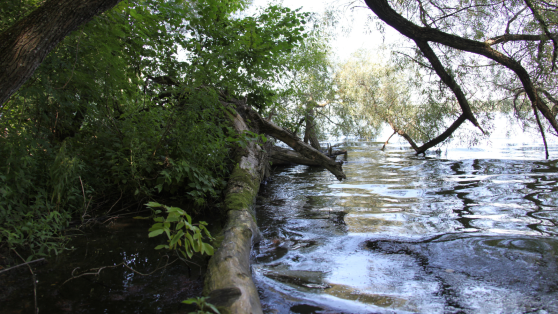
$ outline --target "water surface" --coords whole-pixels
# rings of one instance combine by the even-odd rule
[[[296,166],[276,169],[272,181],[262,188],[258,201],[257,218],[265,239],[255,250],[254,275],[267,313],[558,313],[558,164],[557,160],[545,161],[541,144],[519,144],[504,140],[489,148],[450,148],[424,156],[417,156],[403,145],[389,145],[386,151],[380,151],[381,144],[374,142],[348,142],[342,148],[349,151],[344,169],[349,179],[340,183],[324,169],[302,166]],[[558,156],[558,145],[552,145],[551,156]]]

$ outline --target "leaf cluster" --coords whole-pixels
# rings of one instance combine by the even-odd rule
[[[202,241],[207,237],[209,241],[214,240],[206,227],[208,223],[201,221],[196,224],[192,224],[192,218],[183,210],[177,207],[170,207],[154,202],[150,202],[145,205],[153,210],[155,216],[154,221],[156,222],[149,230],[149,237],[155,237],[165,233],[168,239],[166,244],[162,244],[155,247],[157,250],[162,249],[175,250],[183,255],[184,258],[190,259],[196,253],[205,254],[211,256],[214,252],[214,248],[208,243]],[[156,216],[164,212],[157,208],[161,208],[165,210],[167,217]]]

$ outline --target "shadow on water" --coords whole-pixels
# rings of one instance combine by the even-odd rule
[[[349,154],[344,168],[349,179],[340,183],[323,169],[297,166],[276,169],[272,181],[262,188],[257,204],[258,223],[265,238],[255,249],[253,271],[266,313],[558,313],[558,239],[558,163],[554,161],[534,161],[523,157],[533,154],[528,148],[504,146],[499,154],[504,159],[478,158],[489,154],[481,149],[452,151],[452,159],[444,159],[439,155],[415,156],[411,151],[397,147],[381,152],[379,143],[355,143],[345,144]]]
[[[181,303],[181,301],[201,294],[203,270],[195,264],[204,265],[200,260],[193,260],[191,264],[186,265],[180,261],[172,262],[177,258],[167,256],[164,252],[153,249],[164,240],[147,237],[147,231],[152,222],[143,220],[119,219],[111,224],[85,229],[83,234],[74,235],[68,246],[76,248],[62,253],[57,257],[49,259],[49,264],[39,266],[31,264],[38,280],[37,294],[40,313],[188,313],[196,308]],[[32,313],[34,308],[33,285],[29,271],[25,266],[0,274],[0,313]],[[125,262],[130,268],[122,266],[114,266]]]

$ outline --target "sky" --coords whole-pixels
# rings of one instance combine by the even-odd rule
[[[362,48],[373,51],[383,43],[391,43],[393,40],[402,37],[397,32],[391,29],[387,29],[384,37],[375,27],[374,23],[366,22],[372,15],[371,11],[366,7],[363,1],[337,0],[338,1],[316,0],[285,0],[281,1],[265,0],[253,0],[251,10],[255,10],[255,8],[265,6],[270,3],[282,2],[283,6],[293,9],[302,8],[302,11],[310,12],[323,13],[328,8],[333,8],[342,10],[345,19],[341,21],[337,38],[332,43],[332,48],[339,60],[345,60],[355,51]],[[349,11],[349,7],[354,8]]]

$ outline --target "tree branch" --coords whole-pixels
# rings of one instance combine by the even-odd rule
[[[81,25],[91,20],[94,16],[115,6],[120,0],[47,0],[44,4],[27,16],[0,34],[0,68],[3,72],[0,76],[0,105],[7,101],[10,97],[14,93],[30,78],[49,52],[68,34]]]
[[[255,111],[245,104],[236,103],[236,108],[239,113],[247,118],[251,123],[255,123],[261,133],[264,133],[272,136],[288,145],[303,156],[312,160],[328,169],[333,174],[334,174],[339,181],[346,179],[346,175],[343,173],[342,164],[334,161],[322,153],[306,143],[305,143],[293,135],[282,128],[266,120]]]
[[[496,44],[508,42],[513,41],[544,41],[549,39],[548,35],[542,34],[538,35],[522,34],[506,34],[494,37],[486,40],[484,43],[491,46]],[[556,33],[550,35],[554,37],[558,36]]]
[[[415,40],[415,42],[423,54],[430,62],[438,75],[441,79],[452,91],[456,97],[464,115],[470,121],[484,133],[483,129],[481,128],[472,111],[464,94],[459,85],[455,80],[446,70],[440,61],[435,53],[431,48],[429,44],[425,41]]]
[[[523,66],[517,61],[492,48],[486,43],[463,38],[455,35],[446,33],[436,29],[418,26],[406,19],[391,8],[387,0],[364,0],[369,8],[383,21],[394,28],[402,34],[414,40],[436,42],[452,48],[481,55],[493,60],[514,72],[520,80],[532,104],[534,104],[550,123],[554,129],[558,132],[558,123],[552,112],[539,98],[529,74]]]
[[[557,55],[558,46],[558,42],[554,37],[553,39],[552,35],[549,30],[548,27],[538,12],[531,2],[531,0],[524,0],[526,4],[529,8],[533,14],[535,18],[539,23],[543,29],[546,35],[552,40],[554,49],[553,48],[552,64],[551,71],[554,71]]]

